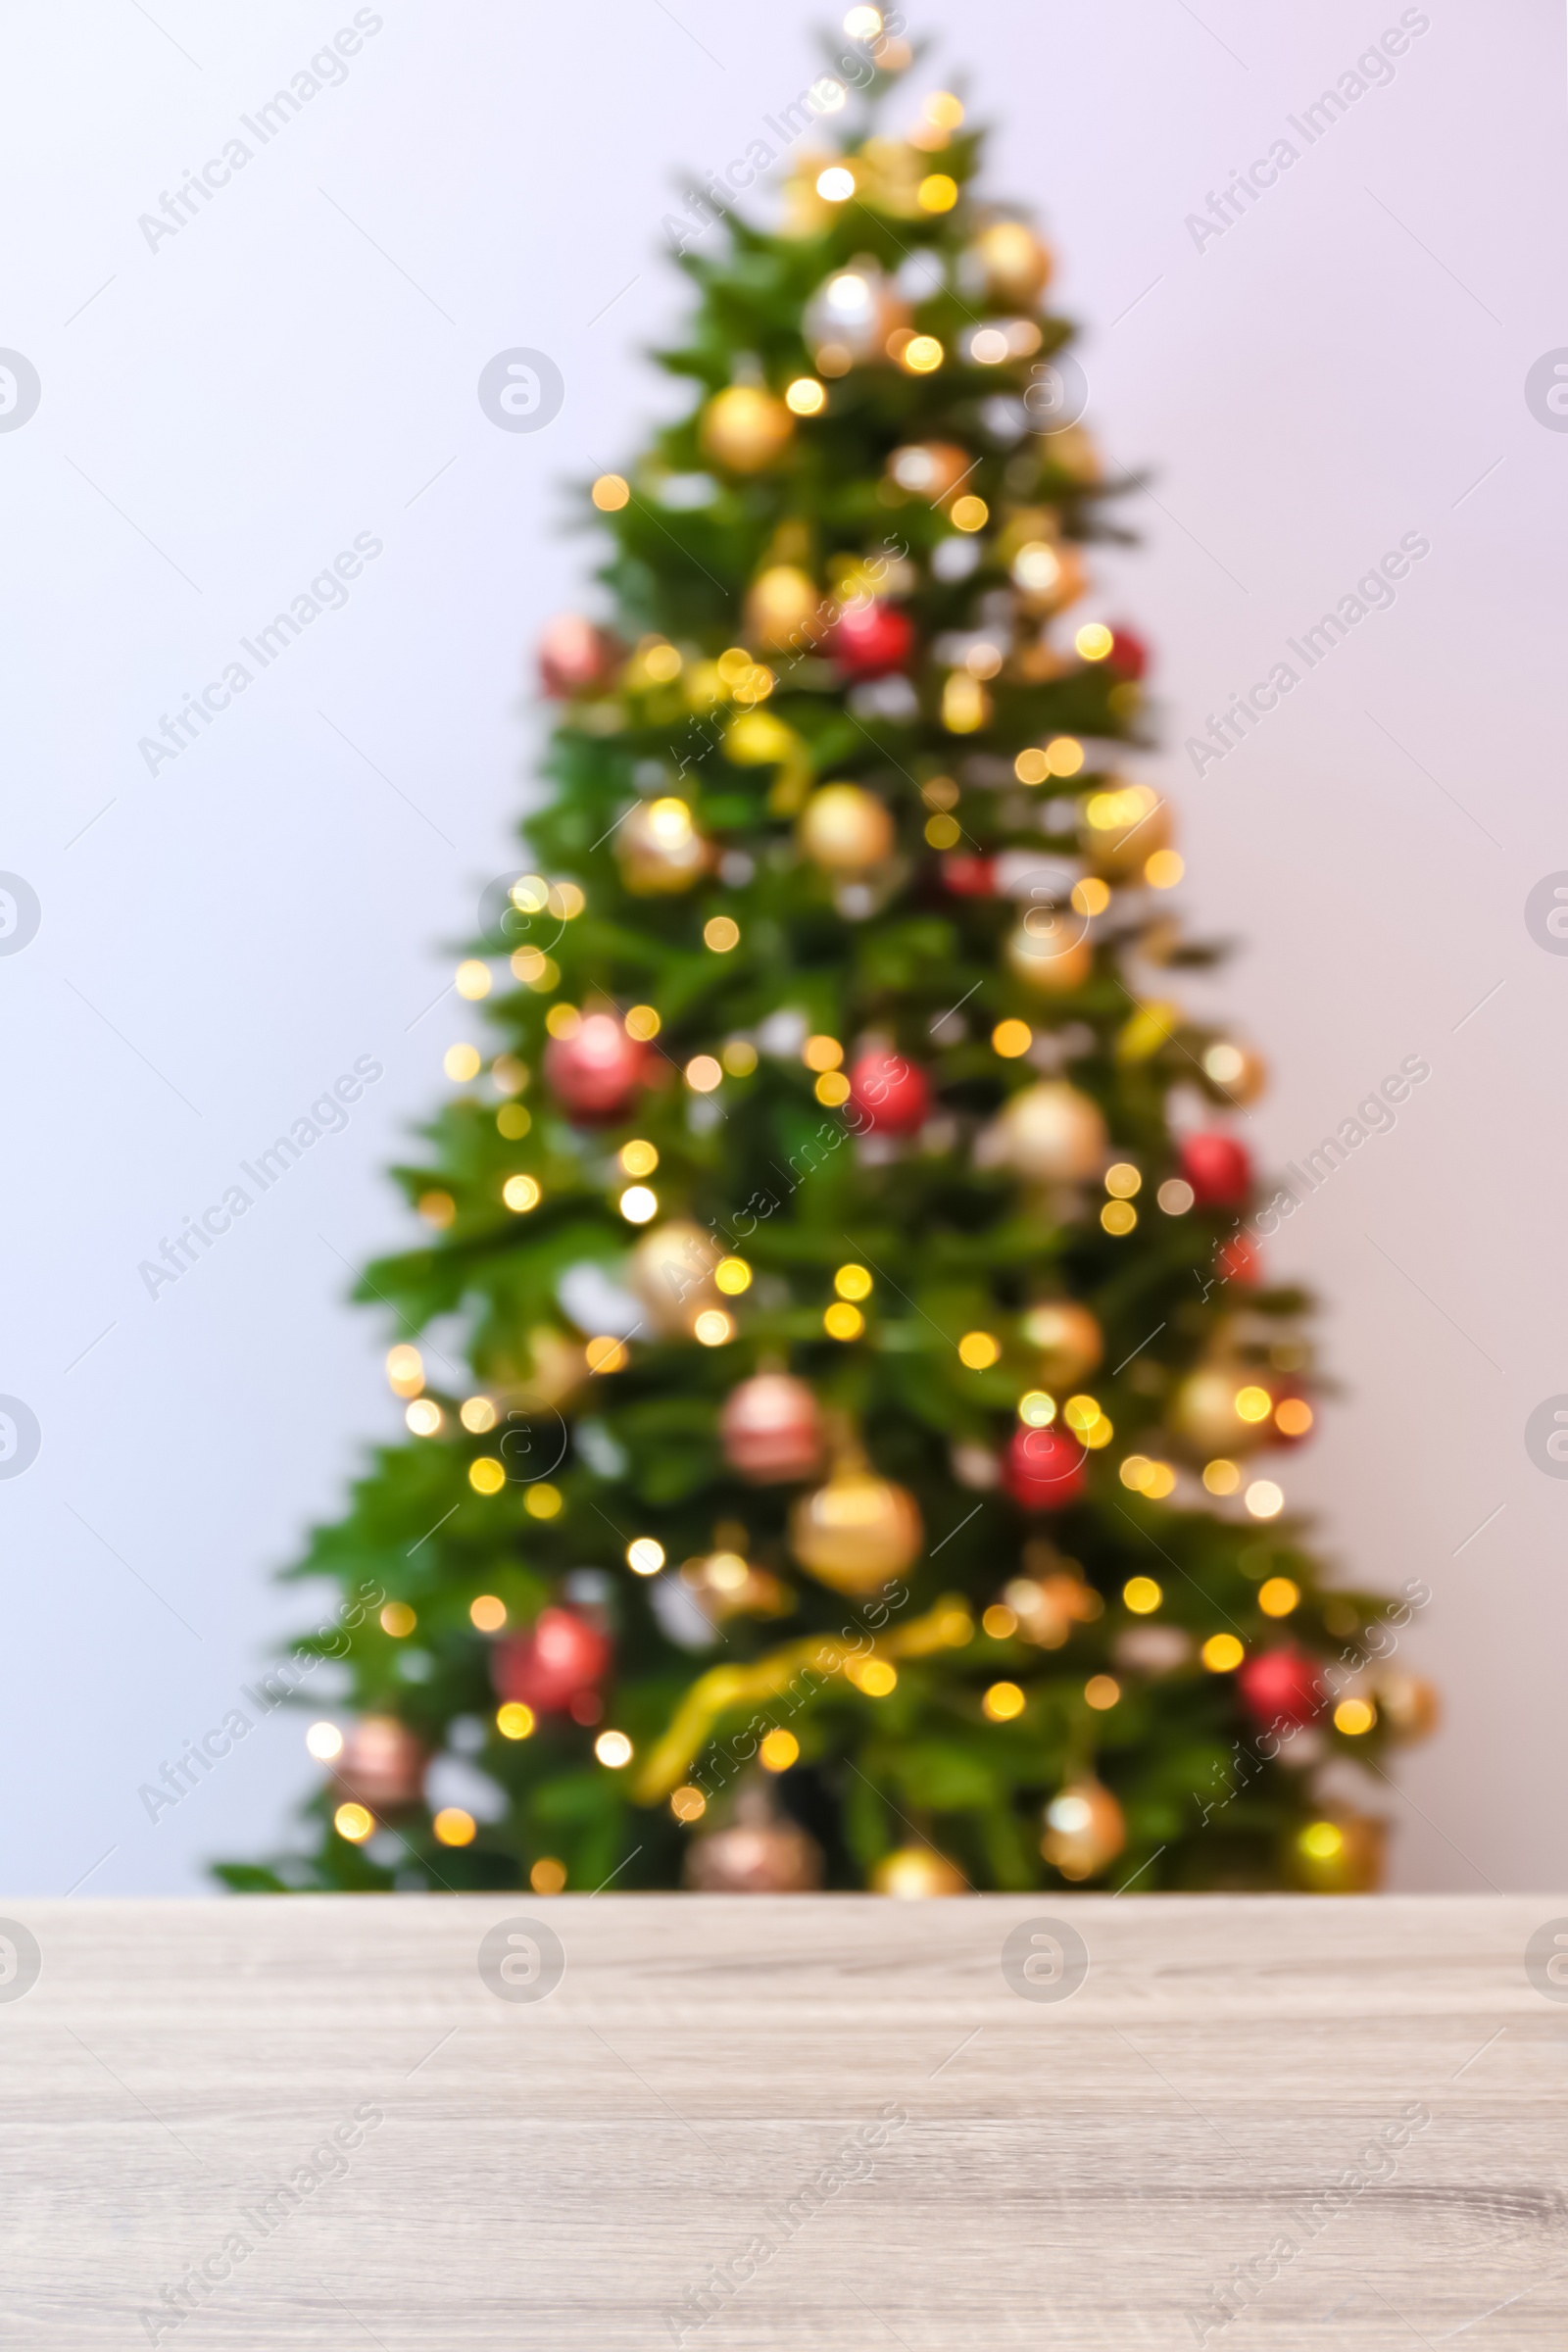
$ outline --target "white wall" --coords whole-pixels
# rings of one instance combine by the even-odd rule
[[[636,355],[668,329],[676,287],[658,234],[676,168],[725,163],[815,70],[807,10],[635,1],[575,17],[510,0],[417,9],[391,0],[353,63],[183,227],[151,250],[137,221],[354,17],[351,5],[80,2],[0,16],[0,181],[12,229],[0,337],[40,370],[38,413],[0,442],[5,757],[2,865],[37,890],[42,928],[0,967],[8,1260],[0,1382],[40,1417],[38,1461],[0,1489],[0,1882],[19,1893],[198,1886],[205,1856],[263,1850],[307,1777],[296,1717],[271,1721],[156,1827],[135,1792],[184,1741],[220,1720],[303,1602],[269,1583],[312,1517],[333,1512],[361,1442],[393,1426],[375,1320],[343,1307],[349,1262],[408,1235],[379,1168],[439,1090],[441,1052],[470,1024],[440,991],[483,882],[504,864],[529,743],[518,656],[580,580],[585,543],[560,537],[561,484],[629,453],[664,390]],[[1447,1688],[1448,1730],[1404,1765],[1397,1884],[1460,1887],[1560,1885],[1566,1855],[1554,1739],[1568,1623],[1559,1563],[1568,1494],[1526,1458],[1525,1417],[1568,1383],[1559,1089],[1568,967],[1526,935],[1525,894],[1568,859],[1561,783],[1561,523],[1568,444],[1526,411],[1526,369],[1568,335],[1563,304],[1564,27],[1545,0],[1470,13],[1431,0],[1431,30],[1240,222],[1199,252],[1184,220],[1400,17],[1394,0],[1329,0],[1292,24],[1233,0],[1132,0],[1104,12],[1025,0],[929,8],[945,78],[966,64],[979,112],[1000,118],[994,186],[1043,203],[1063,251],[1065,306],[1087,321],[1094,422],[1119,457],[1156,469],[1114,599],[1156,641],[1169,749],[1150,769],[1182,795],[1194,918],[1252,944],[1219,988],[1268,1049],[1279,1076],[1253,1126],[1265,1161],[1300,1152],[1407,1053],[1431,1059],[1432,1080],[1295,1221],[1274,1261],[1322,1287],[1345,1396],[1290,1478],[1348,1569],[1375,1583],[1420,1574],[1437,1595],[1408,1647]],[[1432,554],[1241,749],[1195,780],[1181,742],[1410,529]],[[149,1299],[136,1266],[361,1054],[385,1077],[178,1285]],[[362,532],[384,546],[351,590],[178,757],[150,775],[137,743]],[[515,344],[556,358],[566,400],[545,431],[499,433],[474,397],[482,364]]]

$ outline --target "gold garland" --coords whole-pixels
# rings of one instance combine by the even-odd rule
[[[720,1666],[710,1670],[691,1687],[634,1783],[634,1801],[648,1805],[670,1793],[680,1783],[719,1717],[730,1709],[780,1696],[803,1670],[809,1667],[824,1677],[844,1671],[850,1659],[914,1659],[945,1648],[965,1646],[973,1638],[973,1619],[961,1595],[945,1595],[930,1612],[863,1648],[843,1637],[811,1636],[787,1644],[747,1666]]]

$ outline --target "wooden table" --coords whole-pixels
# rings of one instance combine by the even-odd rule
[[[1568,2333],[1568,1987],[1524,1963],[1531,1936],[1568,1915],[1568,1897],[1315,1899],[1024,1897],[902,1904],[874,1898],[614,1897],[301,1898],[172,1903],[0,1902],[1,2024],[0,2342],[75,2352],[85,2346],[466,2348],[785,2347],[1555,2347]]]

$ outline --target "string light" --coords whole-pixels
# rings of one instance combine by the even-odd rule
[[[1017,1410],[1019,1420],[1026,1426],[1032,1428],[1045,1428],[1054,1420],[1057,1408],[1055,1399],[1047,1392],[1039,1390],[1028,1391],[1019,1400]]]
[[[853,172],[843,166],[825,168],[818,175],[815,184],[817,195],[827,202],[836,204],[848,201],[856,192],[856,180]]]
[[[1196,1196],[1193,1189],[1184,1179],[1172,1178],[1162,1182],[1155,1196],[1160,1209],[1168,1215],[1177,1216],[1187,1213],[1194,1206]]]
[[[710,1308],[698,1314],[693,1325],[693,1333],[700,1344],[709,1348],[715,1348],[726,1344],[733,1336],[735,1327],[729,1315],[722,1310]]]
[[[515,1213],[526,1213],[537,1205],[542,1197],[542,1189],[536,1179],[527,1174],[518,1174],[508,1179],[502,1187],[502,1199],[506,1206]]]
[[[661,1016],[655,1008],[649,1005],[639,1004],[630,1008],[625,1016],[624,1025],[627,1035],[637,1042],[650,1042],[659,1035],[662,1027]]]
[[[707,1808],[707,1799],[701,1790],[690,1785],[685,1785],[672,1792],[669,1802],[671,1811],[678,1822],[690,1823],[702,1818]]]
[[[1014,773],[1019,782],[1032,786],[1042,784],[1052,771],[1043,749],[1030,747],[1019,753],[1014,760]]]
[[[369,1837],[375,1826],[373,1817],[364,1805],[350,1801],[337,1806],[333,1816],[333,1826],[338,1835],[346,1840],[357,1843],[362,1842]]]
[[[1133,1614],[1144,1615],[1150,1614],[1160,1607],[1163,1596],[1161,1588],[1152,1577],[1137,1575],[1127,1581],[1122,1590],[1122,1601]]]
[[[1235,1636],[1223,1633],[1212,1636],[1203,1642],[1200,1653],[1202,1665],[1210,1672],[1216,1674],[1234,1671],[1241,1663],[1245,1653],[1243,1643]]]
[[[684,1075],[686,1084],[695,1092],[706,1095],[714,1091],[721,1082],[724,1073],[718,1060],[710,1054],[698,1054],[686,1064]]]
[[[616,1730],[606,1730],[599,1735],[594,1743],[595,1753],[599,1761],[610,1769],[620,1770],[630,1761],[634,1751],[632,1741],[625,1734]]]
[[[1247,1488],[1244,1499],[1247,1510],[1254,1519],[1266,1520],[1275,1517],[1283,1510],[1285,1497],[1282,1489],[1272,1480],[1256,1480]]]
[[[406,1409],[405,1416],[406,1424],[413,1435],[419,1437],[435,1436],[443,1426],[443,1415],[440,1407],[429,1397],[419,1397],[411,1402]]]
[[[796,415],[808,416],[820,414],[827,405],[827,394],[824,385],[813,376],[804,376],[794,380],[788,387],[784,396],[787,407]]]
[[[648,1223],[657,1214],[659,1205],[657,1195],[647,1186],[635,1185],[627,1188],[620,1194],[618,1201],[619,1213],[629,1222],[639,1225]]]
[[[530,1887],[538,1894],[549,1895],[560,1893],[566,1886],[567,1874],[564,1866],[555,1857],[542,1857],[532,1865],[529,1875]]]
[[[330,1762],[342,1752],[344,1745],[343,1735],[336,1725],[321,1720],[310,1726],[305,1736],[305,1742],[308,1752],[314,1760],[322,1763]]]
[[[864,1317],[858,1307],[845,1301],[835,1301],[824,1310],[823,1327],[827,1336],[841,1342],[851,1342],[860,1337],[865,1327]]]
[[[485,1434],[495,1427],[498,1417],[497,1409],[492,1399],[484,1396],[474,1396],[465,1400],[460,1409],[460,1418],[464,1427],[472,1434]]]
[[[1264,1614],[1276,1618],[1291,1614],[1299,1602],[1300,1594],[1298,1585],[1288,1577],[1276,1576],[1266,1580],[1258,1591],[1258,1605]]]
[[[432,1828],[437,1840],[450,1847],[463,1847],[472,1842],[476,1835],[476,1824],[473,1816],[461,1807],[444,1807],[433,1816]]]
[[[943,344],[936,337],[926,334],[919,334],[912,337],[904,347],[900,357],[901,364],[907,371],[918,374],[933,373],[941,367],[945,356]]]
[[[721,1063],[729,1075],[742,1078],[752,1075],[758,1067],[759,1055],[756,1047],[744,1039],[731,1039],[721,1049]]]
[[[401,1601],[390,1601],[383,1606],[379,1613],[379,1622],[384,1632],[391,1638],[402,1639],[413,1633],[417,1623],[416,1614],[411,1605]]]
[[[536,1727],[536,1719],[533,1710],[520,1701],[507,1701],[501,1705],[496,1714],[496,1726],[503,1738],[515,1741],[530,1738]]]
[[[797,1738],[786,1729],[776,1728],[765,1735],[758,1749],[759,1759],[764,1769],[773,1773],[780,1773],[789,1769],[799,1757],[800,1747]]]
[[[1108,1674],[1097,1674],[1089,1679],[1084,1688],[1084,1697],[1087,1704],[1096,1711],[1106,1711],[1117,1704],[1121,1695],[1120,1684]]]
[[[1008,1721],[1022,1713],[1025,1703],[1025,1694],[1018,1685],[1009,1681],[1001,1681],[991,1686],[985,1692],[982,1699],[982,1709],[990,1721],[999,1722]]]
[[[558,1488],[546,1481],[527,1487],[524,1495],[524,1509],[529,1516],[543,1520],[549,1520],[559,1516],[564,1507],[564,1499]]]
[[[1372,1729],[1376,1721],[1376,1708],[1368,1701],[1359,1697],[1346,1697],[1336,1706],[1333,1719],[1335,1728],[1344,1735],[1353,1737],[1363,1735]]]
[[[873,1277],[866,1267],[857,1262],[851,1261],[839,1267],[834,1276],[834,1289],[839,1298],[854,1301],[863,1300],[870,1296],[874,1287]]]
[[[466,959],[458,968],[455,978],[457,993],[467,1001],[478,1001],[489,995],[492,984],[492,976],[488,966],[478,959]]]
[[[1202,1472],[1202,1482],[1206,1491],[1215,1495],[1226,1495],[1236,1493],[1240,1486],[1242,1474],[1234,1462],[1224,1457],[1218,1457],[1206,1464]]]
[[[623,1172],[630,1177],[639,1179],[654,1173],[660,1164],[660,1152],[650,1141],[634,1139],[622,1146],[617,1156]]]
[[[725,954],[734,949],[741,937],[740,926],[731,916],[718,915],[709,919],[704,927],[704,940],[708,948],[714,953]]]
[[[500,1492],[506,1482],[505,1470],[500,1460],[489,1456],[480,1456],[471,1463],[467,1473],[470,1486],[480,1494],[488,1496]]]
[[[990,511],[985,501],[976,495],[967,494],[955,501],[950,511],[950,518],[956,529],[971,534],[983,529],[990,517]]]
[[[666,1553],[663,1546],[653,1537],[638,1537],[628,1546],[626,1552],[627,1563],[634,1573],[645,1577],[657,1574],[665,1564]]]
[[[496,1113],[496,1130],[507,1141],[520,1141],[529,1133],[532,1123],[531,1114],[523,1104],[507,1102]]]
[[[494,1594],[482,1594],[475,1597],[469,1606],[469,1617],[476,1630],[486,1633],[498,1632],[507,1624],[508,1614],[506,1603]]]
[[[1029,1024],[1018,1018],[1005,1018],[993,1029],[991,1041],[993,1049],[1003,1058],[1017,1058],[1026,1054],[1033,1042],[1033,1034]]]
[[[718,1291],[727,1296],[740,1296],[749,1288],[753,1279],[753,1269],[742,1257],[732,1255],[721,1259],[714,1271],[714,1281]]]
[[[389,1384],[396,1394],[406,1396],[417,1396],[424,1384],[424,1368],[419,1350],[413,1346],[400,1344],[389,1349],[385,1361],[385,1368]]]
[[[443,1190],[428,1190],[419,1196],[416,1203],[417,1213],[427,1222],[439,1229],[449,1228],[456,1218],[456,1203],[451,1194]]]
[[[1114,642],[1112,631],[1102,622],[1088,622],[1079,627],[1074,638],[1074,647],[1080,658],[1088,662],[1099,662],[1108,658]]]
[[[950,210],[956,204],[959,193],[957,183],[951,175],[944,173],[932,173],[924,177],[918,185],[917,200],[922,210],[937,216]]]
[[[998,1361],[1002,1352],[1001,1344],[992,1334],[982,1331],[974,1331],[963,1335],[958,1344],[958,1354],[965,1367],[972,1370],[987,1370]]]
[[[819,1033],[808,1036],[801,1048],[801,1057],[807,1068],[819,1073],[834,1070],[840,1067],[844,1059],[844,1047],[838,1040],[828,1035]]]
[[[601,476],[594,482],[591,494],[594,505],[602,512],[610,513],[621,511],[630,499],[629,485],[623,477],[612,473]]]
[[[998,1641],[1009,1640],[1017,1631],[1018,1619],[1013,1609],[1003,1604],[992,1604],[983,1613],[981,1622],[983,1630],[989,1638]]]
[[[477,1076],[482,1065],[482,1056],[472,1045],[462,1043],[449,1047],[443,1058],[444,1072],[450,1080],[461,1083],[468,1081]]]

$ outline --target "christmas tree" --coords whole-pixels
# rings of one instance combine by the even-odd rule
[[[1234,1117],[1262,1084],[1254,1051],[1185,1014],[1173,991],[1213,953],[1182,935],[1170,807],[1136,766],[1150,748],[1141,643],[1094,606],[1089,557],[1115,496],[1086,432],[1068,324],[1045,307],[1052,256],[1025,217],[978,192],[981,140],[953,93],[912,89],[910,49],[873,9],[853,11],[848,73],[811,93],[837,151],[794,152],[774,227],[693,204],[690,326],[661,364],[694,388],[691,414],[591,491],[591,521],[609,537],[601,612],[548,630],[541,683],[563,705],[522,861],[456,979],[473,1025],[445,1060],[455,1091],[399,1180],[430,1231],[423,1246],[370,1266],[359,1295],[399,1318],[387,1369],[409,1424],[293,1573],[341,1585],[339,1619],[301,1647],[343,1660],[345,1721],[312,1726],[322,1781],[310,1852],[222,1873],[238,1887],[876,1887],[902,1893],[1089,1885],[1356,1888],[1375,1883],[1380,1824],[1319,1786],[1326,1767],[1425,1728],[1431,1692],[1389,1663],[1409,1605],[1326,1586],[1263,1449],[1298,1445],[1314,1419],[1301,1296],[1263,1278],[1263,1207]],[[461,1317],[468,1370],[418,1339]]]

